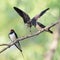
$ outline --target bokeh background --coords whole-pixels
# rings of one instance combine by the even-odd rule
[[[10,31],[10,29],[14,29],[18,35],[20,37],[25,36],[29,34],[31,34],[29,31],[29,28],[28,28],[24,25],[23,20],[16,12],[13,8],[15,6],[23,10],[24,11],[32,18],[37,14],[38,14],[43,10],[49,7],[51,9],[47,12],[39,19],[37,20],[46,26],[50,25],[52,23],[56,22],[58,20],[60,11],[60,0],[0,0],[0,44],[7,43],[11,42],[9,38],[8,39],[8,34]],[[26,39],[23,41],[21,41],[21,45],[25,59],[26,60],[43,60],[43,55],[48,49],[50,43],[51,45],[52,40],[53,42],[53,38],[52,34],[51,34],[47,32],[44,32],[39,35],[28,39]],[[19,50],[14,46],[12,46],[12,47],[8,49],[2,53],[0,55],[0,60],[23,60],[23,58]],[[53,60],[60,60],[60,43],[58,43],[58,46],[53,58]],[[31,31],[32,29],[32,34],[34,33],[38,30],[36,28],[32,27]],[[55,29],[54,27],[50,30],[54,31]],[[0,47],[0,50],[3,48],[5,47]]]

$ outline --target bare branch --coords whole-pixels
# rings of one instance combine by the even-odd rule
[[[35,33],[31,35],[26,36],[19,38],[14,41],[12,42],[14,43],[6,44],[5,45],[9,45],[8,46],[1,50],[0,53],[1,53],[9,48],[19,41],[21,41],[25,39],[33,37],[38,35],[46,30],[50,29],[51,28],[57,24],[60,23],[60,21],[57,21],[57,22],[53,24],[42,29],[42,30]],[[3,45],[5,44],[3,44],[1,45],[0,46],[2,46]]]
[[[10,44],[0,44],[0,46],[8,46]]]

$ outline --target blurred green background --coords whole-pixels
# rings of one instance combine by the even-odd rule
[[[19,37],[28,35],[29,33],[30,35],[29,29],[30,28],[28,28],[24,25],[23,20],[16,12],[13,8],[15,6],[21,9],[27,13],[31,18],[35,16],[37,14],[38,14],[43,10],[49,7],[51,9],[43,15],[38,21],[47,26],[54,22],[56,22],[58,20],[60,11],[60,0],[0,0],[0,44],[5,43],[9,43],[10,41],[9,37],[8,39],[8,34],[10,31],[10,29],[14,29],[18,35]],[[27,39],[23,41],[21,41],[21,44],[23,52],[25,59],[26,60],[43,60],[43,56],[44,52],[48,50],[48,48],[49,44],[53,41],[53,37],[52,34],[51,34],[47,32],[44,32],[39,35],[32,38]],[[23,58],[19,50],[14,46],[5,51],[1,54],[0,55],[0,60],[23,60]],[[60,44],[58,44],[58,47],[54,56],[53,60],[60,60]],[[36,28],[32,27],[32,33],[36,32],[37,31]],[[50,29],[54,31],[55,28]],[[5,47],[0,47],[0,50],[3,48]]]

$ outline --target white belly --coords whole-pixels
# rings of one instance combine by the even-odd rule
[[[9,36],[11,40],[12,41],[16,40],[16,37],[14,33],[10,35]]]

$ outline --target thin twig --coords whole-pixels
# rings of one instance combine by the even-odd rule
[[[8,46],[10,44],[0,44],[0,46]]]
[[[33,37],[38,35],[46,30],[51,28],[57,24],[60,23],[60,21],[57,21],[57,22],[53,24],[42,29],[42,30],[35,33],[31,35],[26,36],[19,38],[14,41],[12,42],[14,43],[6,44],[4,45],[8,45],[8,46],[1,50],[0,53],[1,53],[9,48],[19,41],[21,41],[25,39]],[[3,45],[3,44],[2,43],[2,45]],[[1,45],[0,44],[0,46],[1,46]]]

